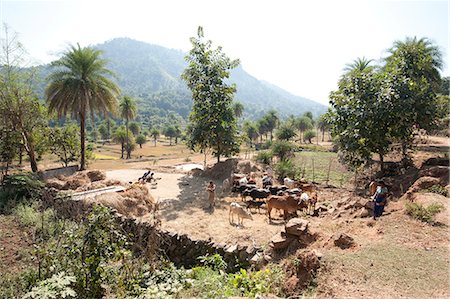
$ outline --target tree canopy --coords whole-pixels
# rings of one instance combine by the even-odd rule
[[[239,65],[239,60],[232,60],[223,53],[221,47],[213,49],[211,40],[205,41],[202,27],[198,27],[198,36],[190,39],[192,48],[186,58],[188,65],[181,76],[185,81],[192,94],[193,102],[192,110],[189,116],[188,137],[188,146],[194,150],[206,151],[208,149],[212,149],[213,153],[220,162],[220,156],[229,156],[239,151],[236,116],[233,110],[233,99],[236,89],[234,85],[230,85],[226,82],[230,75],[230,70]]]

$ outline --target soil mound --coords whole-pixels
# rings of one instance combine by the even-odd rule
[[[235,172],[236,169],[238,164],[238,159],[234,158],[230,158],[225,161],[222,161],[217,163],[211,167],[209,167],[202,172],[202,176],[216,180],[225,179],[230,177],[231,173]]]
[[[119,213],[128,217],[139,217],[143,216],[152,211],[153,207],[143,200],[123,196],[117,193],[106,193],[97,196],[94,198],[90,198],[85,200],[87,204],[99,203],[103,205],[117,210]]]

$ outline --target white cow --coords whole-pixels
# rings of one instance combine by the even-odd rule
[[[238,220],[238,225],[242,225],[243,227],[243,219],[248,219],[253,220],[251,213],[245,210],[244,207],[240,206],[238,203],[234,202],[233,201],[230,205],[229,216],[229,222],[233,224],[234,222],[234,216],[236,213]],[[230,218],[231,215],[231,220]]]

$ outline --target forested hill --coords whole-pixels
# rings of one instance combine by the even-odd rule
[[[136,97],[142,122],[160,122],[159,117],[166,119],[170,114],[174,115],[179,114],[182,118],[186,119],[191,109],[192,103],[191,95],[185,83],[180,77],[187,64],[184,58],[186,54],[180,50],[171,49],[138,41],[128,38],[117,38],[94,46],[103,51],[104,56],[108,61],[108,67],[116,73],[118,83],[123,93]],[[281,116],[298,115],[310,110],[316,116],[326,112],[327,107],[316,102],[290,94],[280,88],[259,80],[245,72],[241,66],[232,71],[230,82],[235,83],[237,87],[236,99],[244,105],[244,117],[254,119],[261,117],[264,113],[273,108],[279,111]],[[43,67],[40,72],[44,78],[48,75],[48,67]],[[44,93],[42,85],[38,87],[40,95]]]
[[[188,114],[191,106],[190,94],[185,84],[180,77],[186,65],[184,58],[186,53],[179,50],[170,49],[126,38],[117,38],[96,46],[103,51],[105,56],[110,62],[110,67],[118,76],[118,82],[124,92],[140,98],[142,109],[155,112],[161,115],[170,110],[178,113],[185,118]],[[317,115],[324,113],[327,107],[323,105],[305,98],[294,96],[279,88],[259,80],[245,72],[241,67],[233,70],[230,81],[237,85],[237,92],[236,99],[244,104],[246,116],[254,118],[258,117],[271,108],[279,110],[282,115],[300,114],[306,111],[310,111]]]

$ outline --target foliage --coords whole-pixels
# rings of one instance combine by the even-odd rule
[[[56,111],[59,118],[70,113],[75,117],[80,120],[80,154],[81,158],[80,165],[80,170],[84,170],[86,165],[85,148],[85,125],[87,114],[90,113],[93,120],[95,112],[105,115],[109,112],[114,112],[117,108],[117,98],[120,92],[119,88],[114,82],[109,79],[112,73],[106,66],[107,62],[101,58],[101,51],[88,47],[81,48],[78,44],[76,48],[72,44],[59,60],[52,63],[53,71],[47,78],[50,82],[46,89],[46,95],[49,112]]]
[[[296,134],[294,128],[290,124],[286,123],[285,123],[281,125],[276,132],[276,138],[279,140],[289,141],[291,139],[296,136]]]
[[[145,136],[141,134],[137,136],[136,139],[136,143],[139,144],[140,148],[142,148],[142,145],[146,143],[146,141],[147,141]]]
[[[50,151],[58,157],[66,168],[70,162],[78,161],[79,153],[80,142],[79,138],[78,129],[76,125],[70,125],[61,128],[57,127],[49,129],[49,143]]]
[[[125,127],[123,126],[119,126],[113,134],[113,142],[120,143],[121,145],[121,159],[125,158],[124,157],[124,153],[126,150],[127,143],[131,148],[131,150],[133,149],[134,139],[132,132],[126,131]]]
[[[280,141],[278,140],[272,143],[271,150],[273,154],[273,155],[278,157],[280,161],[284,161],[292,157],[295,146],[291,143],[287,141]]]
[[[57,299],[62,298],[76,298],[76,292],[69,286],[77,280],[74,276],[68,276],[63,272],[60,273],[55,274],[50,278],[39,282],[38,286],[33,287],[32,291],[27,293],[23,298],[36,298],[42,299],[53,298]]]
[[[402,148],[405,159],[407,147],[411,146],[414,137],[412,137],[414,128],[419,128],[428,130],[434,127],[437,114],[436,96],[441,90],[441,78],[439,72],[443,66],[442,54],[439,48],[426,38],[407,37],[404,41],[395,41],[393,46],[389,50],[390,55],[385,60],[384,72],[391,78],[390,83],[390,89],[395,96],[391,97],[392,103],[391,113],[393,113],[395,121],[392,124],[392,132],[394,137],[402,142]]]
[[[36,79],[35,73],[33,68],[24,70],[22,63],[25,63],[25,50],[15,34],[11,37],[8,31],[8,27],[5,25],[5,37],[1,39],[1,45],[2,51],[0,57],[0,114],[2,117],[0,121],[0,128],[4,137],[13,139],[9,140],[0,141],[0,146],[2,149],[3,160],[8,163],[11,159],[11,155],[18,150],[12,151],[10,155],[5,155],[5,150],[12,147],[17,146],[24,149],[28,155],[30,161],[30,165],[33,172],[38,172],[36,152],[38,135],[46,125],[45,110],[38,100],[33,88],[34,83]]]
[[[192,49],[186,57],[188,64],[187,68],[183,72],[182,77],[191,91],[194,104],[189,119],[190,125],[188,128],[188,145],[191,149],[203,152],[208,149],[212,149],[215,156],[220,160],[220,156],[229,156],[239,151],[236,118],[233,109],[233,97],[236,90],[235,85],[228,85],[226,81],[229,78],[230,70],[238,66],[239,61],[230,59],[222,52],[222,48],[212,49],[212,42],[203,40],[203,29],[199,26],[197,38],[191,38]]]
[[[301,134],[301,139],[305,139],[303,137],[303,134],[305,131],[313,128],[313,124],[312,119],[308,116],[304,115],[296,119],[295,123],[297,127]]]
[[[141,128],[139,123],[137,122],[131,122],[129,125],[129,129],[135,136],[139,135],[140,131],[141,133]]]
[[[153,138],[154,142],[155,147],[156,145],[157,140],[160,135],[160,131],[158,129],[154,128],[153,128],[150,133],[150,136]]]
[[[313,130],[309,130],[305,132],[303,137],[304,137],[305,142],[307,139],[309,143],[312,143],[312,138],[316,137],[316,132]]]
[[[438,184],[437,184],[421,191],[426,192],[427,192],[439,194],[443,196],[448,197],[448,190],[444,187]]]
[[[289,160],[280,160],[275,166],[275,171],[278,175],[278,177],[282,179],[287,177],[291,178],[295,178],[300,175],[299,174],[300,172],[298,168],[294,165],[293,161]]]
[[[0,190],[0,212],[8,212],[14,207],[20,203],[25,202],[29,202],[40,198],[44,185],[38,178],[35,174],[28,173],[19,174],[9,175],[5,178]]]
[[[415,219],[428,223],[433,223],[434,221],[434,216],[439,213],[445,209],[443,205],[438,203],[434,203],[425,208],[422,204],[406,202],[406,213]]]
[[[132,98],[128,96],[124,96],[122,100],[119,105],[120,113],[121,117],[125,119],[125,123],[126,143],[125,149],[127,154],[126,159],[130,159],[131,157],[131,150],[129,132],[129,121],[130,119],[134,119],[136,117],[137,111],[136,101]]]
[[[253,144],[254,140],[256,140],[258,136],[258,131],[257,127],[255,123],[249,121],[245,121],[242,127],[242,131],[244,135],[244,138],[248,141],[250,148]]]
[[[271,151],[265,150],[266,151],[261,151],[256,155],[255,160],[257,161],[268,165],[271,164],[273,157],[273,155]]]
[[[198,259],[202,265],[218,271],[220,270],[224,271],[227,267],[226,263],[223,259],[221,255],[217,254],[212,254],[214,255],[208,255],[199,257]]]

